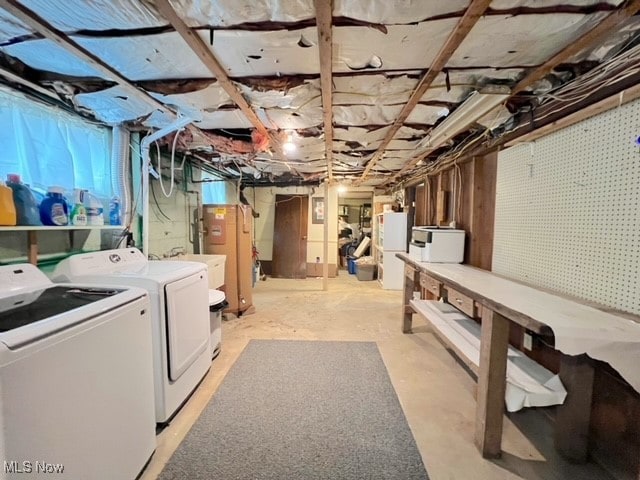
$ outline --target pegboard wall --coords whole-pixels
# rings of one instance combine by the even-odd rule
[[[532,142],[515,146],[499,153],[498,162],[493,261],[493,272],[630,313],[640,314],[640,147],[635,141],[640,135],[640,101],[634,101]]]

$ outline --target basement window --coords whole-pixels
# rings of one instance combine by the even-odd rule
[[[111,128],[91,124],[65,111],[30,100],[18,92],[0,87],[0,180],[6,180],[7,174],[15,173],[20,175],[23,183],[28,184],[34,191],[44,194],[49,186],[59,186],[63,187],[70,201],[73,188],[82,188],[103,199],[109,199],[114,192],[112,185],[111,144]]]
[[[227,182],[216,175],[203,171],[202,174],[202,200],[203,204],[227,204]]]

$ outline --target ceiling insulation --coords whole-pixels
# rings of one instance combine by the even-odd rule
[[[3,43],[15,38],[31,34],[33,31],[17,19],[0,8],[0,42]]]
[[[527,7],[535,5],[538,8],[551,8],[560,4],[557,0],[536,0],[534,3],[529,0],[494,0],[491,5],[491,8],[497,10],[504,10],[522,7]],[[561,4],[582,7],[590,6],[598,3],[607,4],[613,6],[617,6],[623,3],[624,0],[611,0],[599,2],[595,2],[592,0],[563,0]]]
[[[74,101],[78,106],[94,112],[97,119],[109,125],[115,125],[140,118],[148,115],[154,110],[148,103],[136,98],[130,96],[128,92],[120,86],[115,86],[98,92],[76,95]]]
[[[540,64],[558,51],[558,45],[566,45],[577,39],[580,35],[594,27],[607,14],[599,13],[588,15],[559,13],[551,15],[488,16],[481,18],[449,61],[450,67],[489,66],[493,67],[532,66]],[[536,24],[539,28],[531,28]],[[543,31],[544,35],[539,34]]]
[[[170,0],[170,5],[195,34],[204,50],[221,64],[226,74],[216,80],[200,57],[160,13],[153,0],[68,0],[63,8],[48,0],[17,0],[34,22],[47,22],[112,69],[97,68],[79,58],[63,41],[55,42],[36,33],[37,25],[20,20],[0,8],[0,66],[8,71],[7,84],[17,77],[25,78],[20,87],[31,84],[48,90],[81,114],[109,125],[125,124],[137,128],[161,128],[173,120],[173,111],[193,119],[195,127],[177,143],[179,148],[200,153],[236,179],[240,167],[244,182],[320,181],[332,172],[336,181],[346,180],[365,185],[383,185],[400,171],[404,177],[417,173],[416,159],[428,154],[431,167],[449,152],[463,153],[468,138],[495,138],[535,117],[537,111],[559,110],[572,99],[555,100],[551,93],[564,86],[581,85],[586,74],[609,61],[602,74],[589,77],[589,92],[615,88],[617,80],[634,74],[638,55],[622,55],[636,44],[640,21],[635,14],[640,7],[631,6],[617,24],[588,42],[579,39],[629,3],[622,0],[494,0],[455,50],[440,51],[472,2],[468,0],[333,0],[332,61],[321,66],[314,0]],[[512,88],[556,54],[560,59],[508,100],[480,118],[470,118],[462,133],[431,151],[427,148],[429,132],[473,93],[493,84]],[[246,117],[252,113],[235,106],[233,88],[239,92],[269,133],[262,140],[272,137],[269,153],[251,145],[255,124]],[[325,112],[322,106],[321,70],[331,74],[331,97],[329,145],[325,145]],[[435,59],[441,60],[432,81],[413,98]],[[285,156],[277,142],[290,135],[298,150]],[[403,122],[396,121],[408,102],[412,102]],[[581,48],[562,58],[563,50],[576,44]],[[328,169],[326,147],[334,157]],[[146,94],[159,102],[155,107]]]
[[[144,3],[125,0],[64,0],[64,9],[59,3],[48,0],[29,0],[25,5],[39,16],[47,20],[56,29],[65,32],[74,32],[81,30],[101,31],[108,30],[127,30],[162,26],[167,24],[168,22],[146,7]]]

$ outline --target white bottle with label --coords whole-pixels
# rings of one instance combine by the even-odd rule
[[[104,225],[104,217],[103,212],[104,208],[102,202],[94,195],[85,190],[83,193],[83,203],[86,209],[87,221],[87,225],[96,226],[100,226]]]
[[[71,224],[78,226],[86,226],[88,222],[86,207],[83,203],[84,191],[80,189],[74,189],[74,203],[71,214]]]

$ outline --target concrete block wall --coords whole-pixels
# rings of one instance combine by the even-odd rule
[[[172,194],[169,198],[165,197],[157,180],[151,179],[150,186],[156,194],[150,193],[149,242],[149,253],[161,257],[167,254],[173,249],[181,248],[188,253],[194,253],[194,241],[197,245],[197,236],[193,229],[194,219],[194,212],[197,208],[198,196],[194,193],[188,193],[188,191],[195,191],[200,192],[200,185],[187,183],[186,191],[183,183],[174,186]],[[169,192],[169,181],[164,179],[165,191]]]
[[[319,257],[319,263],[323,263],[323,252],[324,230],[323,224],[312,224],[312,197],[324,197],[324,190],[323,186],[317,187],[302,186],[304,187],[293,187],[279,188],[273,187],[247,188],[244,193],[251,204],[261,217],[255,219],[254,226],[255,242],[261,260],[270,261],[272,259],[276,203],[276,195],[309,195],[307,234],[307,263],[316,263]],[[325,208],[329,215],[329,246],[328,263],[337,264],[337,189],[332,186],[329,190],[329,203]]]

